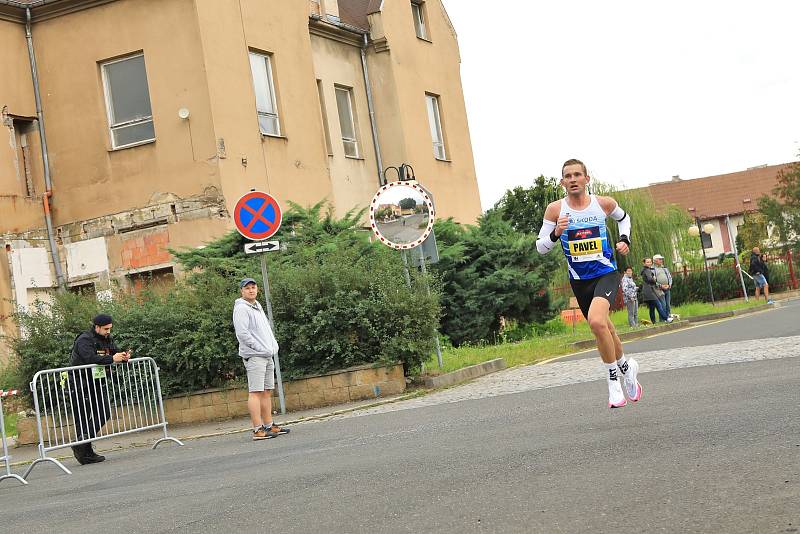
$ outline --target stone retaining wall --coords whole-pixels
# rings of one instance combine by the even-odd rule
[[[365,365],[320,375],[315,375],[283,383],[286,411],[290,412],[403,393],[406,387],[402,364],[398,363],[390,366]],[[248,415],[247,402],[248,395],[247,387],[214,389],[164,398],[165,417],[169,424],[182,424],[224,420]],[[16,445],[38,443],[35,417],[19,418],[17,423],[18,435]],[[276,390],[273,395],[273,410],[278,411],[280,406]]]

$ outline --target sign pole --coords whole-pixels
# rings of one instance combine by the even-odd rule
[[[266,303],[267,316],[274,336],[275,334],[275,329],[270,294],[270,289],[268,277],[266,254],[261,252],[260,262],[264,286],[264,295]],[[281,415],[285,415],[286,411],[284,394],[280,364],[279,355],[275,354],[273,358],[275,366]]]
[[[441,370],[443,367],[443,362],[441,348],[437,330],[434,336],[435,345],[437,357],[438,365]],[[427,275],[425,256],[420,249],[421,259],[421,268],[423,275]],[[426,276],[426,281],[425,283],[428,296],[430,296],[430,289]]]
[[[402,250],[401,255],[403,260],[404,268],[404,275],[406,283],[409,289],[411,289],[411,284],[409,271],[408,266],[407,250]]]
[[[729,215],[726,215],[726,225],[730,243],[731,243],[733,249],[735,266],[738,272],[739,277],[742,289],[745,302],[749,302],[748,294],[747,290],[742,273],[742,270],[739,259],[739,253],[732,230]]]

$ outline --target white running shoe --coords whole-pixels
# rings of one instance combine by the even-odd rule
[[[609,408],[619,408],[625,406],[627,402],[622,390],[619,379],[617,380],[607,380],[609,391],[609,399],[608,404]]]
[[[623,376],[623,382],[627,396],[632,402],[636,402],[640,400],[643,391],[641,386],[637,379],[639,367],[637,361],[631,358],[627,360],[628,366],[628,371]]]

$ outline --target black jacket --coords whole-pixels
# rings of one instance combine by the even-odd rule
[[[656,280],[655,270],[651,267],[643,267],[640,273],[642,280],[642,302],[655,301],[659,299],[658,290],[657,292],[658,286]]]
[[[74,342],[71,355],[71,365],[86,365],[90,364],[109,365],[113,363],[113,355],[121,351],[114,343],[110,335],[108,338],[98,335],[93,329],[79,335]]]
[[[751,275],[762,274],[766,274],[765,264],[760,260],[760,255],[751,252],[749,272]]]

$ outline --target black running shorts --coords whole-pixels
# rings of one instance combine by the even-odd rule
[[[618,272],[614,271],[597,278],[580,280],[570,280],[570,284],[579,306],[585,318],[588,320],[589,308],[593,299],[597,297],[603,298],[607,300],[613,305],[620,285],[620,276]]]

